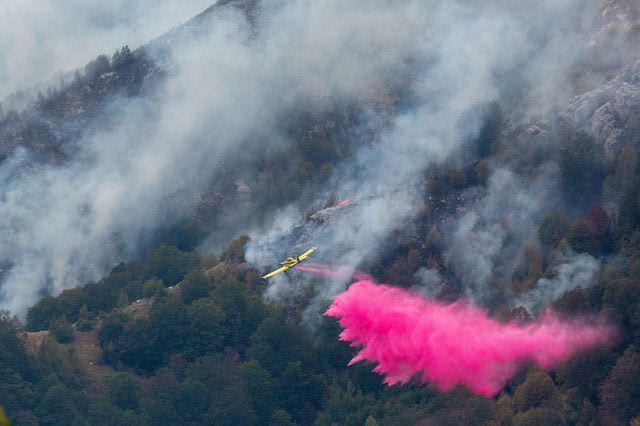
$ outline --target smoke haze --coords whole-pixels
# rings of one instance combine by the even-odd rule
[[[579,288],[584,288],[589,284],[600,268],[600,262],[593,257],[585,253],[577,254],[570,252],[564,256],[563,261],[554,268],[555,276],[552,278],[543,278],[538,281],[533,289],[515,298],[514,303],[517,306],[524,306],[529,312],[533,312],[535,308],[540,308],[562,296],[565,292]]]
[[[115,49],[127,44],[133,48],[145,43],[187,20],[211,4],[211,0],[162,1],[142,0],[127,1],[113,0],[96,2],[84,0],[41,0],[35,3],[18,0],[3,0],[0,15],[0,26],[2,33],[0,40],[0,100],[12,92],[30,87],[42,81],[48,80],[58,71],[72,71],[83,66],[101,53],[112,55]],[[58,80],[51,83],[58,84]]]
[[[412,40],[416,44],[409,61],[415,65],[411,77],[411,105],[396,116],[374,145],[361,148],[354,161],[339,165],[330,187],[332,192],[354,200],[354,207],[344,214],[336,214],[332,221],[310,232],[304,239],[320,247],[318,256],[355,266],[375,255],[392,231],[401,227],[419,211],[419,200],[425,190],[424,171],[426,167],[460,155],[466,141],[478,134],[480,122],[471,120],[461,129],[459,118],[477,105],[497,98],[513,109],[514,116],[544,112],[569,94],[568,71],[585,48],[579,42],[595,3],[565,1],[524,6],[520,3],[489,2],[480,7],[464,2],[401,3],[396,5],[413,4],[412,16],[423,21]],[[447,230],[448,258],[468,296],[477,301],[489,300],[487,284],[493,275],[508,276],[514,265],[498,264],[516,256],[521,243],[535,236],[537,221],[554,198],[556,171],[554,164],[547,164],[531,179],[518,176],[506,165],[494,173],[484,194],[479,194],[480,202],[467,206],[468,212],[457,219],[454,226]],[[274,239],[272,231],[260,229],[251,234],[256,244],[250,247],[248,259],[260,266],[272,251],[267,242]],[[312,309],[344,289],[346,282],[336,283],[334,278],[331,285],[321,288]],[[518,81],[519,97],[517,103],[510,102],[514,81]],[[260,246],[266,247],[262,253],[257,252]]]
[[[145,232],[183,214],[191,200],[225,161],[250,148],[252,153],[292,143],[278,126],[280,118],[310,106],[319,109],[332,103],[359,105],[363,112],[358,126],[377,129],[374,140],[366,140],[350,159],[335,165],[324,194],[312,194],[318,200],[334,192],[354,200],[343,215],[307,235],[319,248],[318,253],[353,267],[375,255],[390,233],[420,211],[425,168],[459,154],[465,142],[460,135],[477,133],[477,125],[461,133],[458,118],[476,104],[497,99],[522,116],[544,112],[567,95],[569,69],[585,48],[584,23],[594,16],[600,3],[580,0],[541,3],[492,1],[481,6],[469,1],[298,1],[261,2],[251,19],[233,7],[222,7],[199,22],[208,30],[188,32],[166,42],[171,54],[155,57],[169,73],[149,98],[113,99],[109,103],[110,125],[87,129],[72,158],[62,166],[31,168],[27,152],[19,151],[2,165],[0,176],[0,259],[7,268],[0,293],[0,305],[20,314],[42,294],[56,292],[99,277],[116,262],[135,253]],[[43,11],[56,8],[58,2],[51,0],[34,16],[18,1],[10,3],[10,42],[0,46],[3,59],[15,55],[15,61],[0,63],[5,93],[41,78],[52,68],[69,69],[127,42],[133,48],[205,5],[194,0],[174,15],[174,7],[137,2],[122,20],[120,2],[103,4],[98,8],[64,4],[48,22]],[[531,235],[535,219],[527,211],[549,192],[542,179],[524,182],[507,169],[495,173],[485,199],[460,219],[449,237],[452,259],[464,259],[458,276],[481,294],[493,267],[494,257],[505,252],[506,231]],[[269,242],[288,236],[296,215],[309,207],[293,202],[274,217],[232,227],[237,233],[250,232],[253,241],[246,258],[259,268],[289,247],[280,246],[278,253],[266,252]],[[346,280],[338,280],[317,295],[318,304],[345,288]],[[88,36],[74,44],[78,32],[70,33],[68,9],[81,15],[72,17]],[[526,224],[524,228],[494,222],[504,213]],[[65,29],[42,45],[32,38],[60,27]],[[512,102],[514,80],[524,92],[517,103]],[[475,245],[464,244],[470,233],[476,234]],[[260,210],[243,213],[243,217],[262,216]],[[281,232],[259,224],[281,224]],[[274,294],[281,294],[288,284],[283,282]],[[162,49],[148,49],[153,59]],[[398,93],[409,94],[400,101],[393,98]],[[467,259],[481,252],[486,259]]]

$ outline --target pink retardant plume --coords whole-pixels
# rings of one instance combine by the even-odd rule
[[[341,201],[334,207],[339,208],[340,208],[344,206],[349,204],[350,200],[349,199],[345,199]]]
[[[500,392],[522,363],[533,362],[546,369],[550,369],[577,352],[611,342],[616,334],[613,328],[603,324],[592,324],[582,320],[567,321],[559,318],[550,311],[532,324],[502,323],[488,317],[484,310],[462,301],[447,305],[436,303],[401,288],[377,284],[369,279],[356,282],[334,300],[325,315],[337,317],[343,329],[340,338],[362,348],[349,364],[365,360],[376,363],[375,371],[384,375],[386,384],[406,383],[415,375],[445,391],[462,384],[478,394],[490,397]]]
[[[347,267],[331,267],[323,264],[315,263],[306,263],[294,266],[294,269],[327,277],[332,277],[347,280],[353,277],[360,281],[372,280],[372,278],[367,274],[363,272],[355,271],[351,268]]]

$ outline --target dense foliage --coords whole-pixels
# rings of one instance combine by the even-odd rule
[[[338,339],[339,327],[327,317],[312,332],[301,325],[296,313],[276,304],[266,304],[261,296],[264,288],[258,274],[243,263],[246,236],[230,242],[220,262],[169,246],[159,246],[143,264],[119,264],[104,280],[43,299],[28,311],[27,330],[49,329],[52,335],[36,351],[26,352],[19,323],[5,312],[0,319],[1,401],[16,424],[321,424],[415,424],[425,421],[438,424],[622,424],[640,415],[639,325],[638,320],[640,265],[640,204],[636,201],[640,164],[624,186],[621,210],[614,224],[597,203],[570,225],[561,212],[550,212],[540,225],[539,238],[543,254],[567,242],[577,251],[612,253],[611,265],[589,288],[572,290],[555,302],[555,308],[564,313],[604,312],[621,327],[618,345],[583,354],[548,372],[535,368],[524,369],[498,398],[484,399],[461,388],[444,394],[418,384],[401,387],[386,387],[367,365],[346,366],[354,351]],[[105,362],[113,367],[113,373],[100,379],[88,375],[74,355],[70,323],[99,323],[96,330]],[[424,253],[399,238],[388,278],[402,280],[392,271],[412,271],[421,265]],[[533,248],[525,269],[514,277],[514,284],[529,274],[542,275],[546,269]],[[147,313],[135,316],[128,308],[128,304],[144,296],[153,301]],[[437,256],[437,237],[428,232],[425,247]],[[100,380],[99,392],[85,392],[94,380]]]
[[[564,252],[587,253],[602,262],[601,272],[587,287],[568,290],[552,303],[561,314],[585,314],[606,317],[620,328],[616,345],[576,356],[550,372],[526,365],[499,396],[489,400],[459,388],[445,394],[417,382],[404,386],[387,387],[369,365],[347,365],[355,350],[339,340],[339,326],[329,317],[308,326],[299,314],[313,295],[313,287],[288,305],[264,299],[265,282],[245,261],[246,235],[230,241],[219,260],[195,251],[211,232],[224,234],[213,219],[219,217],[225,203],[203,203],[181,221],[156,231],[150,250],[137,261],[119,264],[100,280],[44,298],[29,309],[24,326],[7,312],[0,312],[0,402],[15,425],[102,424],[142,425],[207,424],[272,425],[481,424],[504,425],[568,424],[627,424],[640,421],[640,162],[637,153],[628,145],[614,158],[607,158],[594,136],[581,132],[566,135],[555,147],[523,146],[522,127],[510,127],[500,103],[490,102],[469,113],[482,119],[477,133],[464,144],[458,160],[424,168],[425,188],[419,215],[390,236],[382,252],[362,267],[384,282],[406,286],[418,284],[421,269],[436,271],[445,283],[435,296],[446,302],[464,296],[464,289],[449,260],[444,237],[448,220],[471,206],[468,195],[480,198],[496,168],[507,165],[526,183],[532,182],[547,160],[557,166],[558,203],[542,213],[535,233],[516,249],[516,264],[490,283],[493,293],[488,305],[496,318],[525,320],[536,313],[509,307],[507,297],[529,292],[540,279],[551,278]],[[236,158],[233,167],[221,168],[206,196],[251,203],[247,210],[268,212],[293,199],[317,208],[306,197],[330,177],[336,158],[345,159],[374,135],[350,139],[361,110],[352,105],[331,105],[322,111],[305,111],[282,119],[288,137],[298,144]],[[71,102],[83,86],[92,87],[91,93],[103,93],[99,85],[116,84],[120,94],[136,94],[151,65],[124,46],[111,59],[101,54],[67,87],[38,100],[38,110],[63,117],[63,99]],[[99,343],[102,365],[99,374],[78,355],[79,336],[91,336]],[[243,200],[238,185],[252,188],[249,200]],[[1,118],[7,122],[19,119],[14,112]],[[33,122],[28,132],[37,133],[39,128]]]
[[[246,235],[230,242],[219,260],[192,251],[209,231],[185,220],[158,233],[158,246],[141,262],[117,265],[104,279],[45,298],[29,309],[25,329],[34,334],[24,337],[21,325],[7,312],[0,317],[0,400],[15,424],[276,424],[413,424],[423,422],[441,424],[623,424],[640,415],[639,325],[640,281],[640,163],[621,175],[615,165],[603,163],[591,137],[582,133],[568,139],[558,155],[561,188],[566,204],[546,213],[541,220],[535,241],[528,241],[522,249],[522,259],[510,278],[513,293],[527,291],[541,278],[549,275],[557,256],[569,247],[577,253],[588,253],[605,261],[602,274],[587,288],[568,291],[553,304],[558,311],[568,314],[585,313],[606,315],[621,328],[617,345],[580,355],[550,372],[525,367],[498,398],[485,399],[460,388],[444,394],[417,383],[402,387],[386,387],[368,365],[346,366],[354,350],[338,340],[339,328],[334,320],[326,318],[311,327],[301,325],[300,309],[313,294],[304,295],[291,306],[264,302],[264,281],[245,262]],[[501,108],[491,103],[482,136],[472,142],[467,164],[448,163],[428,169],[424,211],[412,222],[392,236],[383,253],[367,267],[382,281],[405,285],[415,283],[416,272],[424,266],[438,270],[448,282],[437,296],[443,300],[454,299],[462,294],[447,263],[438,222],[459,209],[459,195],[470,188],[487,186],[487,160],[501,158],[508,145]],[[95,333],[110,374],[97,376],[77,357],[75,337],[78,333]],[[600,203],[603,192],[611,191],[617,178],[621,204],[615,216]],[[510,311],[497,296],[493,311],[499,318],[527,318],[531,313],[521,309]],[[41,329],[49,332],[35,348],[32,339]],[[144,303],[147,308],[138,310],[131,308]]]

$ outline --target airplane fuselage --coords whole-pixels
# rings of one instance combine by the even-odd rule
[[[298,256],[294,257],[288,257],[286,261],[280,262],[281,267],[277,269],[262,277],[265,279],[269,278],[279,273],[284,272],[307,259],[312,252],[316,250],[316,246],[311,248],[304,253]]]
[[[279,263],[283,266],[293,267],[299,263],[300,263],[300,259],[298,257],[294,258],[292,257],[290,257],[286,260]]]

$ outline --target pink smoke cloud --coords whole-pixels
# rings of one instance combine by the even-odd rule
[[[490,318],[485,310],[462,301],[447,305],[437,303],[403,289],[375,283],[369,278],[354,283],[344,292],[337,296],[325,314],[338,318],[343,330],[339,338],[361,348],[349,364],[367,360],[377,364],[373,370],[385,376],[384,382],[389,385],[406,383],[417,374],[422,382],[428,382],[445,391],[462,384],[478,394],[490,397],[500,392],[522,363],[533,362],[546,369],[550,369],[577,352],[612,342],[616,330],[605,324],[590,323],[585,320],[563,320],[549,310],[535,322],[526,324],[513,322],[503,323]],[[324,274],[329,268],[317,268]]]

